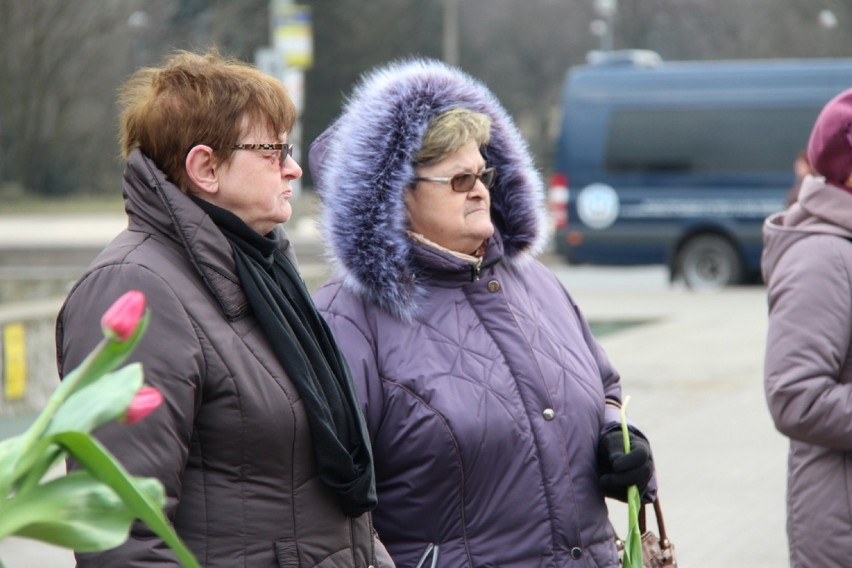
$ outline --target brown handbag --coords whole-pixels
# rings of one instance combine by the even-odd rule
[[[643,559],[643,565],[647,568],[677,568],[677,561],[675,548],[667,536],[660,502],[658,497],[653,503],[659,533],[659,537],[653,532],[646,528],[645,504],[640,508],[638,517],[641,536]],[[616,545],[619,556],[619,564],[621,564],[624,550],[624,542],[616,536]]]

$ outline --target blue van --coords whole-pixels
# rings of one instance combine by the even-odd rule
[[[812,124],[823,105],[836,94],[852,85],[852,59],[823,59],[666,62],[651,51],[599,53],[588,64],[569,69],[564,89],[561,130],[557,144],[549,200],[555,224],[555,249],[573,263],[620,265],[667,264],[672,280],[679,279],[691,288],[712,288],[759,280],[762,222],[767,215],[785,208],[785,198],[794,181],[793,161],[806,145]]]

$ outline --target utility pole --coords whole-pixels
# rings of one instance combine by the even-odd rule
[[[605,52],[614,50],[614,22],[618,9],[617,0],[594,0],[594,7],[596,12],[600,18],[593,21],[590,26],[591,32],[600,38],[600,49]]]
[[[459,62],[459,22],[460,0],[444,0],[443,21],[443,58],[446,63],[453,66],[458,66]]]
[[[285,86],[296,108],[296,121],[288,138],[288,142],[295,144],[294,158],[300,162],[307,157],[302,144],[302,114],[304,110],[304,73],[313,64],[313,46],[311,9],[308,5],[296,4],[291,0],[270,0],[269,8],[270,16],[270,34],[271,46],[258,49],[255,55],[255,61],[258,68],[280,80]],[[290,185],[297,197],[301,191],[301,180],[294,180]]]

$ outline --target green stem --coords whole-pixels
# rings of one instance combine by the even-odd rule
[[[630,396],[626,396],[624,401],[622,405],[620,410],[621,416],[621,425],[624,449],[625,453],[630,453],[630,443],[627,422],[626,411],[626,407],[630,400]]]
[[[35,440],[43,434],[51,420],[62,404],[73,392],[80,381],[87,376],[89,370],[100,354],[108,344],[109,339],[103,339],[85,359],[81,365],[60,382],[58,386],[33,424],[27,431],[20,451],[22,455],[31,447]]]
[[[49,425],[51,420],[65,400],[73,393],[78,383],[86,377],[91,367],[109,343],[109,339],[102,339],[95,348],[84,360],[79,367],[75,369],[62,381],[49,399],[44,408],[33,423],[22,436],[20,445],[17,450],[18,458],[13,464],[12,470],[13,474],[7,479],[0,480],[0,495],[6,496],[18,480],[23,465],[24,472],[30,467],[30,463],[23,464],[21,460],[23,458],[25,462],[31,462],[35,456],[30,456],[30,450],[39,440]]]

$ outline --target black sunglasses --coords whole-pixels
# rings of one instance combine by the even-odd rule
[[[465,193],[471,191],[474,187],[477,179],[481,181],[485,187],[490,189],[493,185],[496,177],[496,167],[485,168],[480,174],[468,173],[461,173],[448,177],[418,177],[414,178],[414,182],[423,181],[436,182],[445,184],[449,184],[454,192]]]

